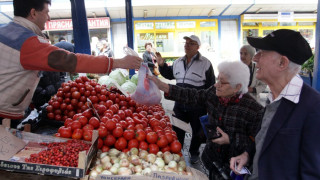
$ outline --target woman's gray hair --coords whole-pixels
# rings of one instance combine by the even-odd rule
[[[218,72],[224,74],[228,79],[228,81],[233,88],[235,88],[237,84],[241,84],[241,87],[239,91],[238,90],[238,94],[243,94],[248,92],[248,87],[249,83],[250,75],[249,69],[247,65],[240,61],[225,61],[227,62],[223,62],[218,65]]]
[[[249,45],[244,45],[239,49],[245,48],[250,56],[251,56],[251,58],[255,55],[256,51],[255,48]]]

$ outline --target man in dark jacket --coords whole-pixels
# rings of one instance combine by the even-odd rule
[[[294,180],[299,180],[303,179],[310,180],[320,179],[320,143],[317,143],[320,136],[320,113],[319,109],[320,105],[320,94],[304,82],[298,74],[302,64],[312,56],[312,52],[308,43],[299,32],[281,29],[273,32],[263,38],[258,38],[248,37],[248,41],[250,45],[260,50],[253,58],[257,65],[257,71],[256,78],[265,82],[269,87],[271,91],[269,95],[270,104],[266,106],[266,110],[262,122],[261,128],[255,138],[256,145],[239,156],[230,159],[230,168],[236,172],[246,165],[249,160],[253,160],[253,171],[252,176],[248,179],[261,180],[287,179]],[[237,163],[238,168],[234,169]]]
[[[64,49],[70,52],[74,52],[74,45],[71,43],[67,42],[65,38],[64,37],[60,37],[59,40],[59,42],[55,44],[54,45],[54,46]]]
[[[167,65],[162,58],[160,53],[157,53],[157,60],[159,67],[160,72],[162,76],[168,79],[176,79],[177,86],[190,88],[201,89],[206,89],[215,84],[215,77],[212,65],[210,61],[205,57],[200,54],[198,50],[201,44],[200,39],[194,35],[188,36],[183,37],[186,41],[184,47],[186,55],[174,61],[172,66]],[[174,108],[174,112],[176,117],[185,122],[190,124],[192,128],[192,138],[189,151],[191,156],[190,160],[193,164],[199,162],[199,148],[203,139],[204,142],[204,135],[203,130],[201,126],[199,118],[208,113],[204,106],[191,105],[183,104],[176,102]],[[178,139],[183,145],[184,141],[185,133],[183,130],[174,127],[174,129],[177,134]]]

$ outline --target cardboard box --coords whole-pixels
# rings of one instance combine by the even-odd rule
[[[79,153],[78,167],[69,167],[39,164],[23,162],[18,157],[23,157],[33,152],[41,150],[40,146],[38,150],[37,147],[31,148],[25,152],[19,152],[26,146],[27,142],[43,142],[47,143],[54,142],[63,142],[69,140],[69,139],[47,136],[31,133],[20,131],[13,129],[5,128],[0,125],[0,169],[10,171],[36,174],[47,175],[60,176],[74,178],[81,178],[85,177],[86,172],[90,165],[92,158],[96,155],[97,151],[98,135],[97,131],[94,131],[93,136],[93,140],[89,150],[87,154],[83,151]]]

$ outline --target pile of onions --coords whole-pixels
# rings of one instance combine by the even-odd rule
[[[186,163],[183,158],[179,155],[168,152],[162,153],[160,150],[156,155],[149,153],[145,150],[139,150],[136,148],[132,148],[129,152],[125,153],[113,148],[107,152],[99,153],[95,164],[90,173],[90,178],[96,178],[96,176],[100,174],[105,175],[144,175],[146,176],[151,175],[151,171],[157,171],[168,172],[177,174],[182,175],[191,175],[191,172],[186,172]]]

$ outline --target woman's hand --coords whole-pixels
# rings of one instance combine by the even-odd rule
[[[161,81],[155,76],[151,75],[153,76],[151,76],[147,74],[147,75],[146,77],[151,80],[157,85],[159,89],[163,91],[165,93],[169,93],[169,85]]]
[[[246,152],[245,152],[240,155],[235,157],[232,157],[230,161],[230,169],[237,174],[239,174],[239,173],[243,167],[244,166],[248,163],[249,159],[249,154]]]
[[[219,138],[212,140],[212,142],[220,145],[226,144],[230,144],[230,142],[228,134],[226,134],[223,130],[218,127],[216,129],[222,136]]]
[[[159,66],[162,67],[164,64],[164,60],[159,52],[157,52],[155,53],[156,57],[156,60]]]

